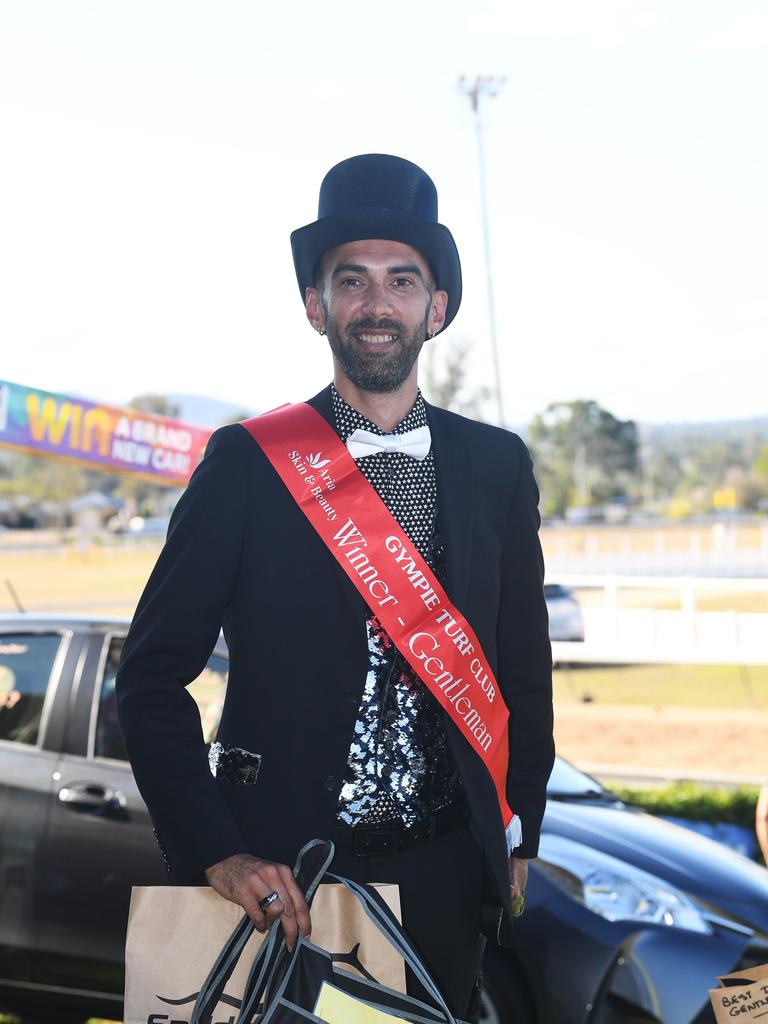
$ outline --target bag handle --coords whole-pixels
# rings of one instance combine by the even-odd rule
[[[443,997],[395,916],[373,888],[327,871],[322,880],[342,884],[362,904],[367,916],[383,934],[414,973],[436,1005],[434,1010],[442,1014],[442,1024],[463,1024],[451,1012]],[[299,938],[287,963],[282,963],[286,950],[284,942],[276,953],[269,977],[263,986],[265,1003],[270,1004],[263,1019],[266,1024],[271,1018],[270,1008],[274,1010],[273,999],[279,999],[290,977],[299,954],[303,939]],[[262,993],[254,991],[246,1006],[245,1003],[235,1024],[248,1024],[251,1015],[258,1005],[258,1000]],[[281,967],[282,971],[275,992],[271,990]]]
[[[305,898],[310,906],[319,885],[326,879],[344,886],[362,905],[368,917],[392,944],[445,1016],[445,1024],[461,1024],[451,1012],[441,994],[399,923],[389,908],[372,888],[327,871],[335,852],[332,842],[315,839],[307,843],[298,854],[294,874],[305,892]],[[278,921],[256,953],[248,975],[236,1024],[247,1024],[265,991],[271,991],[279,968],[283,966],[283,987],[299,954],[303,938],[299,935],[288,961],[284,963],[287,948],[282,927]],[[213,1012],[255,926],[248,915],[244,915],[227,940],[201,988],[190,1018],[190,1024],[210,1024]],[[311,862],[311,870],[305,862],[305,858]]]
[[[400,924],[390,909],[374,890],[365,885],[328,872],[326,877],[343,885],[354,894],[363,907],[368,917],[388,939],[445,1015],[447,1024],[458,1024],[439,990]]]
[[[282,925],[278,922],[277,927],[273,927],[270,934],[271,946],[260,956],[266,944],[262,944],[254,959],[247,978],[240,1011],[235,1024],[247,1024],[264,994],[269,993],[275,981],[275,977],[287,951]],[[330,841],[312,840],[303,847],[297,857],[294,873],[310,907],[317,891],[335,854],[335,848]],[[302,938],[300,934],[293,952],[298,949]]]
[[[254,929],[253,921],[245,914],[226,941],[214,963],[198,994],[192,1014],[191,1024],[210,1024],[213,1011],[220,998],[245,946],[250,938]]]
[[[437,1011],[443,1014],[443,1024],[462,1024],[452,1014],[441,993],[392,911],[374,889],[362,883],[358,883],[329,871],[316,882],[329,881],[343,885],[362,905],[368,917],[390,943],[413,972],[435,1004]],[[266,1003],[271,1004],[273,997],[272,988],[281,969],[280,978],[274,996],[279,998],[299,955],[302,938],[298,939],[287,963],[283,962],[287,951],[283,942],[276,951],[270,970],[263,968],[248,999],[244,999],[241,1012],[235,1024],[247,1024],[263,993]],[[268,1013],[263,1020],[270,1018]]]
[[[213,1013],[245,947],[256,927],[248,915],[244,914],[224,944],[200,990],[190,1020],[190,1024],[210,1024]],[[293,873],[301,881],[309,905],[335,853],[332,842],[315,839],[308,842],[299,852]],[[259,947],[249,973],[239,1019],[243,1018],[243,1010],[253,1002],[253,986],[267,987],[264,982],[274,971],[285,943],[282,927],[272,928],[268,937]],[[311,874],[304,860],[310,860]],[[254,980],[258,968],[260,973]]]

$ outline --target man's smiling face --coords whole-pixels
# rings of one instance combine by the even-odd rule
[[[325,330],[337,366],[354,385],[366,391],[383,393],[397,391],[414,370],[416,361],[426,337],[440,329],[445,319],[446,293],[436,290],[428,264],[418,250],[402,243],[386,240],[364,240],[346,243],[326,252],[323,257],[316,287],[307,291],[307,315],[314,327]]]

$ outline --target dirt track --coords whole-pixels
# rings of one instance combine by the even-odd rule
[[[583,704],[579,705],[555,705],[555,730],[558,752],[575,763],[593,769],[601,765],[616,766],[623,765],[636,769],[668,770],[670,777],[683,777],[687,771],[713,777],[735,774],[751,779],[762,776],[768,783],[768,713],[737,710],[719,710],[684,708],[655,708]]]

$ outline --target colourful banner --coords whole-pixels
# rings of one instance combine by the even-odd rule
[[[64,395],[47,392],[0,380],[0,447],[29,454],[74,461],[88,468],[129,475],[163,485],[183,487],[201,459],[212,431],[166,417],[106,405]]]

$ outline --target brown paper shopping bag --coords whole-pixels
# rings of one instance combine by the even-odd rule
[[[243,915],[242,909],[206,887],[133,887],[126,946],[125,1024],[187,1024],[200,988],[224,943]],[[312,904],[312,940],[331,952],[335,962],[396,990],[405,992],[404,962],[368,918],[363,908],[342,885],[322,884]],[[264,936],[254,931],[217,1006],[212,1024],[235,1024],[249,967]],[[399,889],[395,884],[375,887],[396,917],[400,919]]]
[[[768,1018],[768,964],[752,967],[748,971],[737,972],[718,978],[722,987],[709,991],[710,998],[718,1024],[729,1024],[736,1019],[745,1023],[754,1021],[763,1024]]]

